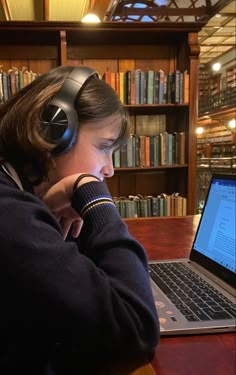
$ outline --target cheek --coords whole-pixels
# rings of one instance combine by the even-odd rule
[[[89,173],[94,174],[98,171],[101,164],[100,156],[96,151],[96,150],[89,149],[85,149],[81,147],[75,155],[74,166],[75,169],[76,167],[76,171],[75,173],[85,172]]]

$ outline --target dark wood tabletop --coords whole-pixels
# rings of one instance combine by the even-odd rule
[[[172,337],[161,337],[160,343],[157,348],[153,359],[151,363],[156,374],[161,375],[236,375],[236,335],[232,333],[195,335]],[[174,218],[172,217],[154,218],[131,220],[125,219],[129,229],[136,239],[140,241],[146,249],[147,255],[149,260],[160,259],[167,259],[188,257],[200,217],[196,214],[195,216],[179,217]]]

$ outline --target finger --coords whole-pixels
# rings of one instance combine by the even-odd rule
[[[77,220],[73,223],[72,230],[72,235],[75,239],[76,238],[79,236],[83,223],[83,221],[81,220]]]
[[[60,222],[61,224],[63,234],[63,238],[66,239],[67,236],[72,225],[72,220],[70,219],[65,218],[61,218]]]

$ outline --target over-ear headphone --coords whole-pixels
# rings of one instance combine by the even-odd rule
[[[40,119],[46,139],[56,145],[52,152],[56,154],[66,153],[72,148],[76,141],[77,137],[79,124],[78,121],[78,116],[75,107],[75,101],[78,95],[85,84],[91,77],[98,77],[97,72],[89,67],[82,66],[74,69],[72,71],[65,80],[58,92],[50,99],[43,111]]]

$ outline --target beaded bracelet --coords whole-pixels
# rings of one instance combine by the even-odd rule
[[[74,193],[77,188],[79,183],[83,178],[88,177],[92,177],[101,182],[101,180],[97,177],[91,174],[81,174],[75,181],[75,182],[73,186],[73,191]]]

